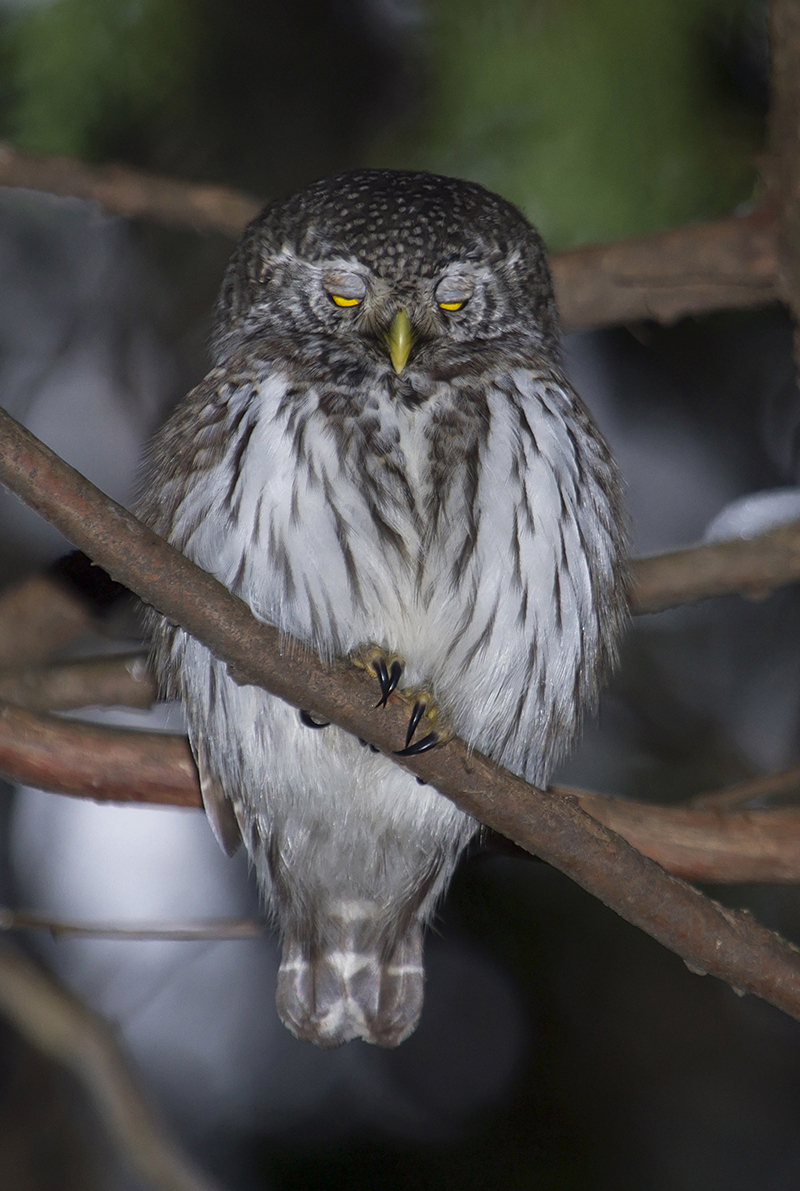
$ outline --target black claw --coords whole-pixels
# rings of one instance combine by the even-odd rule
[[[418,725],[426,712],[427,706],[425,702],[418,700],[413,707],[407,730],[405,742],[406,749],[410,744]]]
[[[381,690],[381,698],[375,707],[385,707],[389,697],[396,688],[402,675],[403,668],[401,662],[394,660],[388,669],[384,659],[380,657],[375,661],[374,666]]]
[[[402,750],[396,751],[394,755],[401,757],[414,756],[428,751],[440,743],[441,738],[437,732],[431,732],[419,741],[406,747]]]
[[[300,710],[299,715],[300,719],[304,726],[314,729],[321,729],[329,726],[330,721],[316,721],[312,716],[310,712],[306,710]]]
[[[390,668],[390,686],[389,693],[391,694],[396,688],[402,676],[403,670],[403,664],[398,660],[394,660]]]
[[[420,785],[425,787],[428,783],[424,780],[417,776],[416,778],[416,782]]]
[[[381,656],[374,661],[374,667],[381,691],[381,698],[375,708],[385,706],[388,698],[388,693],[389,675],[385,660]]]
[[[380,751],[377,747],[370,743],[368,747],[370,751],[374,753],[378,753]]]

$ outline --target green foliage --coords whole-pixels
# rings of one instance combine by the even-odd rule
[[[755,177],[754,156],[761,140],[760,120],[727,88],[710,49],[708,32],[715,17],[727,20],[746,3],[729,1],[721,10],[715,0],[428,0],[428,23],[423,29],[431,86],[414,126],[374,146],[373,161],[400,167],[420,168],[474,179],[514,200],[533,219],[553,247],[642,233],[725,212],[750,195]]]
[[[61,0],[43,7],[21,10],[7,25],[4,48],[10,98],[4,114],[6,129],[20,147],[33,152],[70,154],[85,159],[99,159],[108,154],[138,159],[155,129],[176,121],[192,95],[201,46],[193,0]]]
[[[756,0],[425,0],[418,47],[427,66],[421,107],[395,133],[384,132],[364,151],[392,88],[391,59],[401,44],[382,50],[328,0],[224,0],[54,0],[42,7],[19,9],[0,27],[0,133],[30,151],[73,155],[87,160],[120,159],[162,170],[242,184],[270,193],[367,158],[374,164],[427,169],[475,179],[517,201],[555,247],[647,232],[729,211],[752,193],[762,122],[734,93],[710,51],[709,29],[744,16]],[[397,108],[410,107],[413,89],[405,76]]]

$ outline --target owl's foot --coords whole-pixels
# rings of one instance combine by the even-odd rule
[[[449,739],[451,733],[439,723],[439,711],[432,697],[427,691],[409,690],[399,690],[398,686],[404,670],[403,660],[396,654],[387,652],[379,647],[372,647],[352,656],[353,663],[378,680],[382,697],[375,707],[385,707],[390,696],[394,693],[411,707],[404,748],[395,752],[396,756],[407,757],[421,754]],[[420,728],[420,739],[413,740]]]
[[[439,709],[428,692],[403,691],[402,696],[408,701],[414,699],[406,735],[405,747],[394,754],[400,757],[409,757],[426,752],[449,739],[450,733],[439,721]],[[421,723],[423,724],[422,733],[419,739],[414,742],[414,737]]]
[[[380,687],[381,697],[375,707],[385,707],[391,694],[396,690],[404,669],[402,660],[395,654],[387,652],[378,647],[372,647],[364,653],[353,656],[352,660],[355,665],[366,670],[368,674],[377,679]]]

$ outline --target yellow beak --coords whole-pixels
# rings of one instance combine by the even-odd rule
[[[413,342],[414,334],[410,320],[405,310],[401,309],[396,313],[390,327],[385,336],[393,366],[397,374],[401,373],[406,365]]]

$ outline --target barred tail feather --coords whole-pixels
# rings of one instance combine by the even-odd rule
[[[415,1030],[422,1008],[424,984],[421,923],[414,919],[399,939],[390,941],[375,928],[379,908],[354,902],[339,907],[326,922],[325,942],[310,946],[291,934],[285,934],[275,1002],[282,1021],[297,1038],[331,1048],[357,1038],[384,1047],[396,1047]]]

